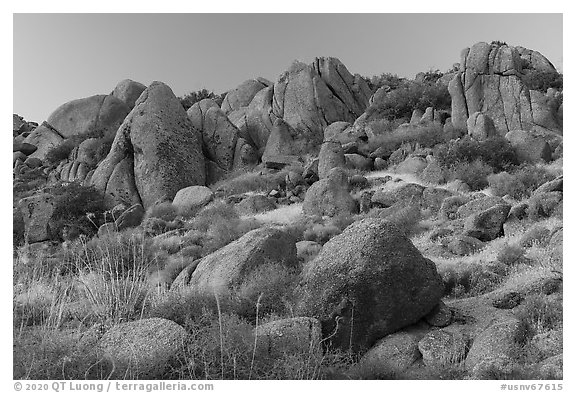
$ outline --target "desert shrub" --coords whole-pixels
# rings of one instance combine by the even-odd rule
[[[340,234],[355,220],[353,216],[347,213],[321,220],[320,218],[312,218],[307,220],[303,223],[304,227],[302,234],[302,239],[316,242],[324,245],[327,242],[333,237]],[[297,234],[296,238],[300,239]]]
[[[497,257],[497,261],[502,263],[508,267],[528,262],[527,258],[525,256],[525,250],[521,247],[517,245],[511,245],[507,243],[502,246],[498,252]]]
[[[434,83],[408,81],[401,84],[395,89],[390,91],[381,97],[370,106],[367,111],[368,114],[389,120],[400,119],[400,118],[409,119],[414,109],[419,109],[423,111],[428,107],[432,107],[439,110],[444,109],[450,109],[451,101],[450,95],[446,86]]]
[[[159,317],[171,320],[183,326],[189,321],[197,320],[207,315],[216,316],[218,312],[218,307],[222,313],[232,313],[238,306],[238,302],[233,299],[227,297],[219,298],[217,303],[214,295],[209,296],[195,292],[192,287],[168,292],[155,302],[144,314],[148,317]]]
[[[147,280],[147,270],[143,267],[138,267],[123,273],[122,277],[112,275],[107,266],[103,266],[104,270],[97,270],[79,273],[78,280],[81,284],[79,288],[82,297],[88,300],[91,316],[102,323],[111,324],[141,319],[144,312],[149,302],[148,300],[150,289]]]
[[[39,167],[15,174],[17,175],[13,182],[13,203],[16,204],[21,199],[33,195],[35,191],[40,189],[46,186],[48,175],[44,171],[44,167]]]
[[[373,76],[369,78],[364,76],[364,78],[369,86],[373,92],[376,92],[379,88],[384,87],[388,90],[394,90],[396,89],[406,82],[406,79],[395,74],[387,73],[381,73],[383,74]]]
[[[55,164],[63,160],[67,159],[74,148],[78,145],[75,141],[71,139],[67,139],[58,145],[48,151],[46,155],[46,160],[48,163]]]
[[[378,135],[370,140],[368,145],[370,150],[373,151],[382,146],[386,146],[392,152],[396,150],[405,143],[417,144],[421,147],[432,147],[438,144],[447,142],[449,140],[443,130],[443,126],[436,124],[430,124],[430,125],[414,127],[404,127],[398,128],[388,133],[378,133]]]
[[[519,320],[525,323],[532,335],[543,333],[547,331],[562,327],[563,321],[563,312],[562,297],[552,295],[538,294],[528,295],[523,304],[515,309],[515,313]]]
[[[250,218],[240,218],[233,205],[220,201],[216,201],[203,208],[194,218],[185,224],[185,228],[189,231],[186,237],[195,236],[194,242],[202,247],[201,255],[205,256],[221,248],[244,235],[246,233],[261,226],[257,220]]]
[[[180,368],[175,368],[164,377],[168,379],[241,379],[245,380],[268,379],[325,379],[333,377],[350,367],[354,361],[351,355],[328,349],[321,357],[316,357],[307,351],[300,353],[287,353],[278,357],[262,356],[258,341],[254,339],[253,330],[255,326],[244,319],[228,311],[226,302],[220,299],[217,304],[214,300],[210,306],[197,308],[194,317],[186,319],[184,326],[190,334],[187,350]]]
[[[150,239],[146,238],[142,232],[135,230],[121,232],[94,238],[86,242],[79,240],[70,245],[65,255],[65,262],[69,269],[77,278],[77,290],[81,299],[85,299],[89,305],[94,317],[104,323],[117,323],[121,321],[132,320],[140,318],[146,306],[149,293],[149,286],[147,279],[150,269],[164,262],[158,260],[154,252]]]
[[[524,193],[524,185],[513,175],[506,172],[499,172],[501,173],[493,174],[489,175],[487,179],[489,185],[494,195],[499,196],[509,195],[515,198],[519,199]]]
[[[163,203],[156,204],[148,208],[145,217],[148,218],[158,218],[168,222],[175,220],[178,214],[178,209],[170,202],[161,202]]]
[[[13,377],[20,380],[24,379],[31,380],[69,379],[74,380],[97,379],[104,379],[109,376],[113,366],[102,359],[95,348],[81,343],[81,333],[75,330],[66,330],[42,328],[24,330],[14,335],[13,368]]]
[[[285,170],[274,172],[247,172],[243,170],[232,172],[232,173],[225,178],[212,185],[211,188],[220,195],[226,196],[254,191],[270,192],[272,190],[281,188],[285,186],[285,177],[287,173]]]
[[[521,197],[526,197],[531,195],[534,190],[535,190],[543,184],[554,179],[556,176],[556,174],[550,172],[544,168],[538,166],[534,166],[529,164],[524,164],[517,168],[513,171],[513,175],[522,183],[525,189],[525,193]]]
[[[496,274],[480,264],[476,263],[470,263],[454,266],[450,266],[439,272],[444,282],[445,294],[457,297],[465,297],[481,295],[490,291],[496,288],[498,284],[502,281],[503,277]]]
[[[196,91],[191,92],[179,98],[180,101],[185,110],[187,110],[196,103],[204,99],[211,99],[215,101],[218,106],[220,106],[223,100],[227,93],[217,94],[204,88],[203,89]]]
[[[72,136],[64,140],[58,145],[49,150],[46,155],[46,161],[51,164],[56,164],[63,160],[67,159],[72,151],[84,141],[91,138],[95,138],[99,139],[99,146],[94,151],[94,157],[92,157],[95,161],[99,161],[107,155],[112,145],[116,133],[107,132],[103,129],[98,128],[85,133]]]
[[[54,197],[54,207],[53,218],[50,224],[52,231],[60,237],[72,240],[76,238],[80,235],[86,235],[90,236],[96,233],[99,227],[103,222],[103,216],[106,209],[104,199],[104,194],[96,189],[92,186],[84,186],[74,182],[66,184],[58,184],[50,188],[48,192]]]
[[[563,90],[563,75],[557,72],[553,71],[529,70],[525,70],[522,79],[527,88],[531,90],[537,90],[546,93],[549,88],[554,88],[559,90]]]
[[[292,314],[294,296],[293,291],[298,282],[299,274],[296,269],[273,263],[269,263],[261,266],[253,271],[239,287],[238,294],[240,304],[236,308],[235,313],[251,322],[255,322],[257,314],[259,319],[270,314],[283,315],[294,315]]]
[[[463,161],[454,164],[449,168],[444,170],[447,181],[460,180],[469,185],[472,190],[482,190],[488,186],[488,182],[487,177],[493,172],[492,167],[488,165],[481,159],[470,162]]]
[[[528,164],[523,165],[514,169],[512,173],[502,172],[488,176],[488,182],[495,195],[500,196],[509,195],[519,200],[528,197],[541,185],[554,179],[554,175],[544,168]]]
[[[19,209],[15,208],[17,209],[13,209],[13,247],[16,248],[23,244],[25,239],[25,226],[23,216]]]
[[[69,245],[64,255],[64,263],[68,272],[76,273],[80,271],[91,272],[95,271],[113,277],[122,277],[130,275],[132,271],[148,267],[161,262],[156,260],[152,241],[145,236],[143,232],[136,230],[127,230],[122,232],[99,236],[89,240],[79,239]]]
[[[504,138],[499,136],[490,138],[484,141],[477,141],[467,136],[457,140],[451,141],[447,144],[435,146],[434,156],[441,167],[448,168],[462,162],[468,162],[470,163],[479,159],[490,166],[497,172],[503,171],[508,169],[515,165],[519,165],[516,155],[509,142]]]

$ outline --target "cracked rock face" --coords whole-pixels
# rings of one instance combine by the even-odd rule
[[[268,138],[277,119],[282,119],[295,130],[295,139],[305,138],[322,142],[324,129],[330,124],[340,121],[352,123],[362,114],[368,105],[372,92],[363,78],[359,75],[352,75],[337,58],[316,58],[311,65],[296,61],[278,79],[273,85],[261,78],[247,81],[229,93],[223,103],[222,108],[234,125],[238,128],[240,136],[248,142],[262,155]],[[254,97],[247,104],[249,96]]]
[[[153,82],[139,97],[134,108],[127,117],[118,131],[109,154],[98,166],[91,178],[91,183],[106,193],[116,202],[126,202],[132,204],[141,203],[145,209],[159,201],[171,200],[178,190],[188,186],[205,184],[205,164],[201,144],[201,137],[195,129],[179,101],[168,86],[160,82]]]
[[[449,90],[452,100],[452,124],[458,128],[466,128],[467,118],[476,112],[486,113],[493,121],[496,129],[500,135],[504,135],[509,131],[516,129],[543,129],[556,132],[560,131],[561,125],[548,121],[540,125],[539,118],[549,119],[547,112],[556,113],[558,108],[547,107],[538,109],[538,115],[535,120],[532,95],[535,94],[526,87],[521,78],[526,63],[516,48],[505,45],[488,44],[481,42],[463,50],[461,55],[460,70],[449,83]],[[537,67],[539,62],[535,60],[532,64]],[[539,98],[538,103],[543,102]]]
[[[358,76],[352,76],[341,62],[334,58],[317,58],[311,66],[300,62],[294,62],[288,71],[282,74],[274,86],[273,111],[275,115],[282,118],[302,135],[322,141],[323,137],[323,130],[330,124],[337,121],[343,121],[352,122],[363,113],[368,104],[371,92],[365,81]]]
[[[206,158],[210,159],[225,171],[231,170],[234,162],[234,155],[236,146],[238,139],[238,130],[235,126],[213,100],[209,99],[205,99],[195,104],[187,111],[188,116],[193,124],[194,128],[200,131],[202,138],[202,145]]]

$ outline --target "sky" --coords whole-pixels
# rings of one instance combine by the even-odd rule
[[[563,64],[562,14],[13,14],[13,111],[30,121],[43,122],[59,105],[74,99],[111,92],[119,81],[128,78],[148,85],[155,80],[168,84],[178,96],[203,88],[219,93],[232,89],[247,79],[261,76],[273,81],[296,59],[308,63],[318,56],[338,57],[352,73],[370,76],[388,72],[411,78],[418,72],[432,69],[447,70],[458,61],[461,50],[477,42],[498,40],[540,51],[561,71]]]

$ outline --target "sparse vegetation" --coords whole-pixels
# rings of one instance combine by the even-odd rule
[[[227,178],[220,181],[212,185],[212,189],[220,195],[225,196],[244,193],[252,191],[259,191],[268,192],[285,186],[285,177],[287,173],[286,171],[271,172],[260,171],[262,172],[251,172],[244,170],[240,170],[230,174]]]
[[[220,106],[223,100],[227,93],[217,94],[204,88],[197,91],[190,92],[179,98],[181,103],[185,110],[187,110],[196,103],[204,99],[211,99],[215,101],[218,106]]]

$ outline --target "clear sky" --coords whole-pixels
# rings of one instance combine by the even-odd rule
[[[147,85],[155,80],[166,82],[178,96],[202,88],[222,92],[233,88],[248,78],[262,76],[273,81],[296,59],[309,63],[317,56],[336,56],[353,72],[368,76],[388,72],[411,78],[418,72],[433,69],[446,70],[459,60],[459,51],[477,42],[498,40],[540,51],[562,71],[562,14],[14,14],[13,111],[32,121],[42,122],[58,106],[73,99],[111,92],[119,80],[129,78]]]

